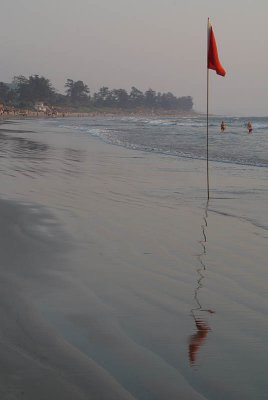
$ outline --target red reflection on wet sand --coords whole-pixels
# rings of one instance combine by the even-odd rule
[[[195,319],[195,323],[197,330],[195,334],[190,337],[189,350],[189,356],[191,365],[195,365],[196,364],[197,354],[199,352],[200,348],[206,339],[207,336],[210,329],[206,323],[203,320],[199,319]]]

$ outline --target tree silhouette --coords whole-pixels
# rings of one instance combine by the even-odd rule
[[[50,101],[55,93],[55,91],[51,84],[50,80],[42,76],[36,75],[31,75],[28,79],[21,75],[14,77],[13,82],[16,86],[16,90],[19,101],[26,102],[32,102],[32,103],[37,101],[50,102]]]
[[[67,96],[70,100],[70,102],[76,105],[80,105],[85,104],[87,103],[89,99],[89,95],[90,91],[88,87],[84,82],[80,80],[76,81],[76,82],[71,79],[67,79],[66,83],[65,84]]]
[[[176,97],[173,93],[169,92],[165,93],[157,92],[150,88],[144,92],[132,86],[129,94],[125,89],[121,88],[110,89],[106,86],[102,86],[91,98],[89,87],[81,80],[75,81],[69,78],[65,81],[65,87],[66,95],[56,92],[49,79],[35,74],[27,78],[23,75],[15,76],[12,83],[13,88],[0,81],[0,101],[6,104],[9,103],[31,107],[37,101],[41,101],[47,104],[72,107],[101,108],[107,108],[122,109],[130,111],[133,110],[158,110],[169,111],[167,110],[190,112],[193,108],[193,100],[191,96]]]

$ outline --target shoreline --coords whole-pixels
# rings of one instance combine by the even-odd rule
[[[15,112],[11,111],[8,113],[0,114],[0,121],[3,121],[11,119],[19,119],[23,120],[26,119],[45,118],[43,119],[62,117],[97,117],[95,116],[115,117],[119,116],[126,117],[168,117],[181,117],[185,117],[202,116],[203,114],[195,112],[177,112],[173,111],[169,112],[154,111],[156,112],[142,111],[123,111],[119,110],[115,111],[107,111],[109,110],[101,111],[80,112],[78,111],[57,111],[55,115],[49,114],[49,115],[44,112],[27,110],[22,111],[24,112],[17,111]]]
[[[207,391],[211,390],[209,398],[213,400],[224,390],[226,398],[252,400],[254,393],[259,400],[266,397],[265,354],[261,350],[265,344],[266,320],[266,261],[267,230],[254,224],[255,217],[265,215],[265,206],[250,194],[252,179],[258,194],[256,176],[239,176],[220,168],[210,170],[214,194],[206,208],[203,162],[185,160],[132,150],[102,142],[99,138],[83,135],[77,136],[67,130],[49,130],[49,125],[28,121],[19,123],[2,138],[1,177],[1,193],[14,200],[0,201],[2,266],[0,270],[2,281],[1,359],[8,368],[0,381],[0,391],[4,400],[9,397],[18,398],[23,391],[28,400],[45,400],[56,392],[58,400],[117,399],[145,400],[149,397],[156,400],[177,399],[205,400]],[[204,329],[201,333],[195,318],[202,319]],[[259,382],[253,381],[257,373]],[[247,219],[252,214],[252,221]]]

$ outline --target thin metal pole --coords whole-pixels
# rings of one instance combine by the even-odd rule
[[[207,193],[208,201],[210,197],[209,184],[209,70],[207,67]]]
[[[209,185],[209,73],[208,64],[207,67],[207,197],[209,201],[210,196]],[[207,58],[208,60],[209,42],[209,19],[208,17],[207,36]]]

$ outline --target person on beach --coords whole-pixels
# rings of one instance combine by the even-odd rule
[[[248,133],[251,134],[253,130],[253,128],[251,122],[249,121],[247,125]]]
[[[222,121],[221,124],[221,132],[223,133],[225,131],[226,127],[226,125],[224,121]]]

